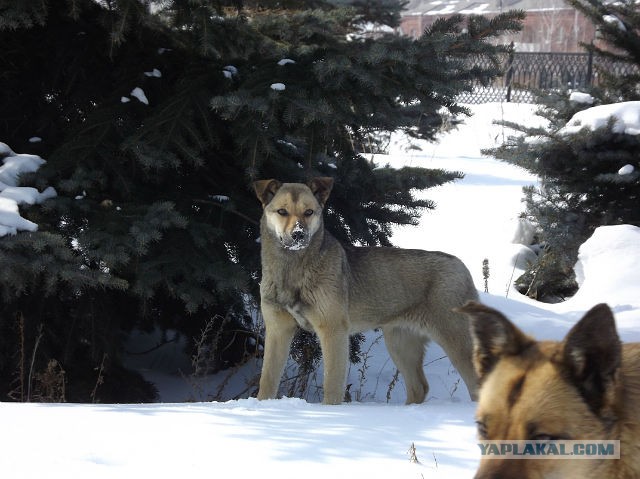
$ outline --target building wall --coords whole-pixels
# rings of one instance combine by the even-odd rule
[[[585,52],[580,46],[580,42],[589,43],[595,39],[595,26],[579,12],[575,10],[566,8],[566,9],[534,11],[529,11],[524,22],[523,29],[520,33],[499,38],[500,43],[514,42],[516,51],[527,52]],[[416,38],[422,34],[424,30],[433,24],[439,16],[432,15],[408,14],[403,17],[399,28],[401,33]]]

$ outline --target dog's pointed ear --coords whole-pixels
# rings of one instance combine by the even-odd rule
[[[580,321],[575,324],[564,339],[563,362],[569,380],[576,386],[591,409],[595,414],[599,414],[604,406],[612,402],[614,396],[607,396],[614,394],[617,375],[622,359],[622,345],[616,329],[615,320],[611,309],[605,304],[598,304],[588,311]]]
[[[333,188],[334,180],[332,177],[316,177],[311,180],[308,185],[314,195],[323,208]]]
[[[267,180],[259,180],[254,182],[253,184],[256,195],[261,202],[263,207],[264,208],[273,198],[282,185],[282,183],[274,179]]]
[[[536,342],[520,330],[499,311],[474,301],[469,301],[463,306],[454,310],[466,314],[470,319],[472,336],[474,344],[473,359],[474,367],[479,378],[481,380],[490,372],[502,357],[518,354]]]

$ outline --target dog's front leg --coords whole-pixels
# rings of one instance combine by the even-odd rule
[[[338,404],[342,403],[344,399],[349,347],[349,338],[348,329],[346,325],[346,320],[339,316],[334,318],[329,322],[324,322],[317,326],[316,331],[320,340],[324,365],[323,386],[324,390],[323,401],[324,404]]]
[[[259,390],[257,397],[259,400],[276,398],[279,385],[289,353],[291,342],[297,328],[297,324],[292,316],[283,309],[270,303],[263,301],[261,305],[261,309],[265,324],[266,335],[265,342],[263,363],[260,381]]]

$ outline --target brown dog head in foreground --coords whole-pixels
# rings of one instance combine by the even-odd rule
[[[591,309],[569,332],[562,342],[536,340],[526,335],[498,311],[476,302],[469,302],[459,310],[470,316],[474,342],[474,365],[480,379],[480,388],[476,419],[480,441],[539,441],[551,443],[559,441],[620,441],[620,459],[605,459],[596,457],[585,459],[511,459],[483,455],[476,479],[503,478],[640,478],[640,343],[622,345],[617,333],[613,314],[607,305],[600,304]]]

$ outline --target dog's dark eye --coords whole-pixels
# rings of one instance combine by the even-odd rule
[[[288,214],[287,210],[282,208],[277,210],[277,213],[282,216],[287,216]]]
[[[311,209],[307,209],[304,213],[305,216],[308,217],[312,215],[313,215],[314,211]]]
[[[486,439],[488,434],[487,427],[485,423],[481,421],[476,421],[477,430],[479,438],[482,439]]]

